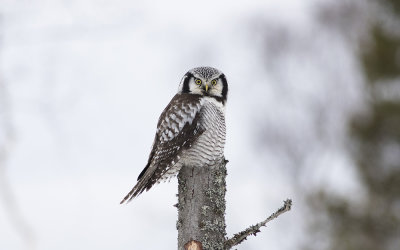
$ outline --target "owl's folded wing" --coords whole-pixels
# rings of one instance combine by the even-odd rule
[[[153,185],[163,179],[163,177],[174,164],[179,160],[181,153],[190,147],[205,130],[200,126],[201,112],[201,101],[200,96],[185,94],[176,94],[161,115],[157,126],[157,130],[150,155],[147,164],[138,177],[138,182],[128,194],[124,198],[121,202],[129,201],[141,193],[145,190],[149,190]]]

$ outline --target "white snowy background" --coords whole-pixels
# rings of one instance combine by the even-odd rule
[[[346,139],[346,118],[361,100],[361,81],[357,63],[345,38],[324,29],[316,12],[318,6],[329,1],[308,0],[232,1],[96,1],[92,0],[70,1],[22,1],[2,0],[0,4],[0,64],[1,100],[0,146],[6,149],[1,161],[1,187],[8,189],[0,201],[0,250],[29,249],[47,250],[88,249],[176,249],[177,239],[176,180],[156,186],[127,205],[118,204],[135,183],[137,176],[146,164],[159,115],[176,92],[182,76],[190,69],[197,66],[212,66],[224,71],[230,85],[227,107],[227,141],[225,154],[228,161],[226,222],[228,236],[264,219],[282,205],[285,198],[293,198],[294,209],[269,224],[255,237],[250,237],[237,249],[297,249],[308,240],[324,245],[324,240],[309,235],[307,223],[313,215],[309,213],[304,196],[308,189],[323,187],[340,195],[349,195],[359,191],[351,160],[343,149]],[[302,171],[295,171],[298,164]],[[287,152],[293,153],[290,160]]]

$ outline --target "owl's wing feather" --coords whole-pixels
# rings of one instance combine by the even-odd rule
[[[163,176],[179,159],[181,154],[193,144],[204,131],[198,122],[201,117],[201,101],[200,96],[190,94],[177,94],[171,101],[161,114],[157,127],[157,131],[155,137],[150,155],[147,164],[138,177],[138,182],[128,194],[124,198],[121,202],[129,201],[140,194],[145,190],[149,190],[153,185],[161,180]]]

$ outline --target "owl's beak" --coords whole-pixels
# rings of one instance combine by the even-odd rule
[[[206,92],[208,92],[208,84],[206,84],[205,87]]]

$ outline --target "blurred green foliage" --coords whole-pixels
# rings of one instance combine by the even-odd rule
[[[351,124],[351,135],[355,146],[352,153],[357,163],[358,172],[366,192],[366,200],[361,204],[353,205],[351,200],[338,199],[325,194],[320,194],[319,201],[323,201],[332,226],[331,230],[332,238],[331,249],[362,249],[366,250],[393,249],[400,249],[400,222],[399,218],[400,200],[400,161],[386,161],[388,150],[396,148],[392,153],[400,153],[400,101],[382,101],[375,99],[370,104],[369,116],[364,118],[356,117]],[[392,156],[398,160],[400,156]]]
[[[377,25],[371,30],[372,36],[372,43],[373,43],[371,47],[364,48],[363,54],[361,60],[362,61],[366,76],[368,77],[370,83],[374,83],[379,80],[391,79],[399,76],[400,68],[400,51],[399,46],[400,42],[400,38],[386,33],[384,31],[381,27]]]
[[[382,2],[382,3],[387,5],[387,8],[392,10],[396,15],[400,16],[400,1],[398,0],[383,0],[379,1]]]
[[[377,90],[391,87],[390,92],[394,85],[400,85],[400,37],[394,32],[390,32],[379,22],[371,23],[370,32],[370,43],[362,44],[359,59],[365,75],[367,93],[366,112],[354,116],[349,125],[351,144],[350,151],[356,165],[359,177],[365,190],[365,199],[360,203],[356,203],[350,199],[334,197],[330,194],[320,191],[310,197],[310,201],[314,208],[320,211],[325,211],[328,223],[321,223],[318,229],[328,231],[329,239],[329,249],[361,250],[377,250],[384,249],[391,250],[400,249],[400,100],[399,95],[394,94],[394,98],[387,99],[382,97]],[[383,1],[375,1],[383,7],[388,7],[394,18],[400,23],[400,1],[387,0]],[[400,86],[396,90],[400,92]]]

